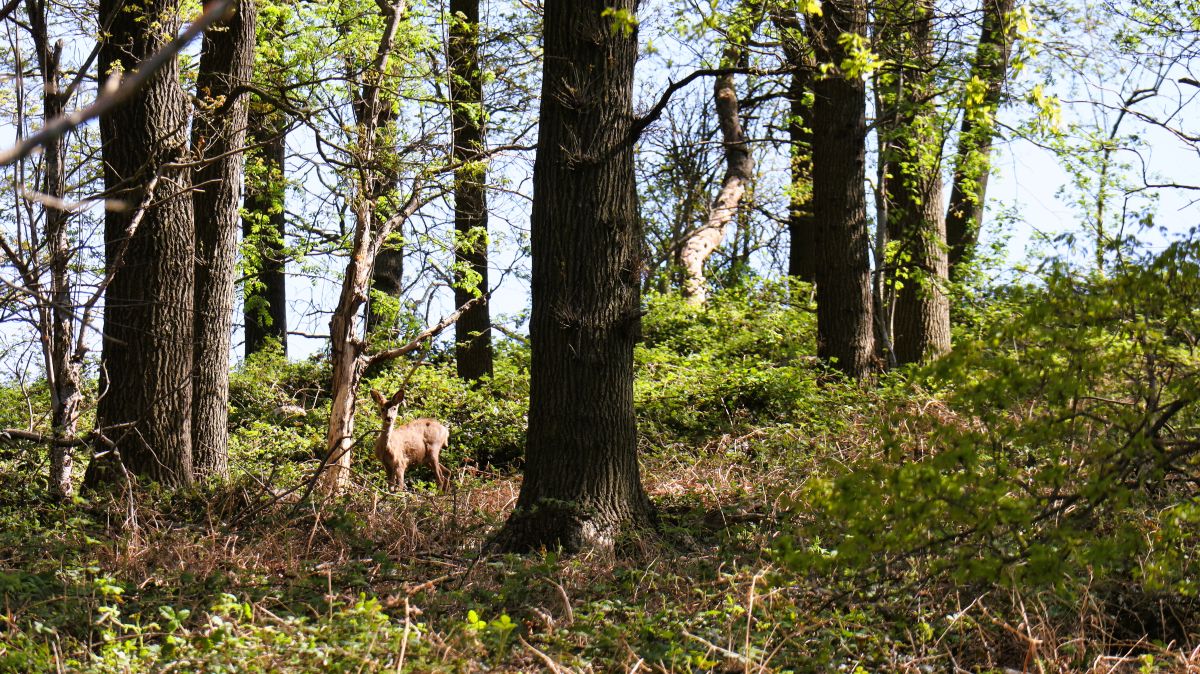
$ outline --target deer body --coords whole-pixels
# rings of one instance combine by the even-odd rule
[[[449,430],[445,425],[433,419],[423,417],[401,425],[396,424],[399,402],[392,403],[376,391],[372,391],[372,395],[380,406],[383,424],[375,445],[375,455],[385,468],[390,489],[404,489],[404,473],[410,465],[423,465],[432,469],[439,487],[444,491],[448,485],[448,476],[440,463],[440,452],[448,444]]]
[[[385,426],[376,442],[375,451],[376,456],[384,466],[390,487],[394,489],[403,489],[405,471],[409,465],[423,465],[433,469],[439,488],[446,489],[447,478],[440,462],[440,450],[447,445],[449,432],[444,425],[435,420],[427,418],[421,418],[399,426],[392,424]]]

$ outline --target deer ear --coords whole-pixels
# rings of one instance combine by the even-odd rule
[[[378,390],[372,389],[371,394],[373,398],[380,407],[385,407],[387,402],[387,401],[384,397]]]

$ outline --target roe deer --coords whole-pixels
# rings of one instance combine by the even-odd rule
[[[420,418],[402,425],[397,425],[396,420],[400,403],[403,399],[403,391],[398,392],[387,400],[379,391],[371,390],[372,396],[379,406],[382,419],[382,428],[375,445],[375,455],[384,466],[390,489],[404,489],[404,475],[407,467],[414,464],[427,466],[433,470],[438,485],[444,492],[448,487],[448,477],[439,460],[441,450],[447,445],[449,433],[448,427],[433,419]]]

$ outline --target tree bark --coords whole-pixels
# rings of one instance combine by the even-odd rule
[[[812,197],[816,246],[822,261],[815,271],[818,312],[818,356],[854,379],[863,380],[872,372],[874,365],[869,250],[870,243],[866,219],[865,176],[865,87],[862,79],[836,71],[813,81],[812,142]],[[823,15],[812,19],[817,62],[841,64],[848,54],[838,39],[844,33],[864,33],[866,10],[864,0],[831,0],[823,4]]]
[[[1012,35],[1008,28],[1008,17],[1014,9],[1016,0],[983,0],[983,23],[976,56],[972,68],[972,76],[984,82],[986,86],[982,101],[975,105],[965,100],[949,206],[946,215],[949,275],[956,280],[958,267],[972,259],[983,219],[986,191],[990,170],[990,155],[995,133],[995,116],[1002,98],[1013,41]]]
[[[789,65],[793,69],[787,94],[789,106],[788,130],[790,149],[791,188],[788,223],[789,237],[788,275],[809,283],[815,282],[818,253],[815,238],[815,227],[811,194],[812,168],[812,104],[807,99],[812,90],[812,82],[816,66],[811,54],[811,48],[804,36],[803,25],[794,11],[781,11],[774,12],[774,22],[780,31],[783,49]]]
[[[497,540],[502,549],[514,551],[561,547],[569,551],[610,547],[621,530],[649,525],[653,510],[640,482],[633,398],[633,348],[640,330],[641,232],[631,145],[633,71],[637,55],[636,26],[621,19],[636,14],[638,0],[550,0],[545,7],[541,121],[534,173],[532,240],[531,392],[525,475],[516,507]],[[603,16],[605,9],[616,10],[616,16]]]
[[[683,295],[689,304],[697,306],[704,304],[708,291],[703,269],[706,261],[725,238],[727,226],[732,221],[753,177],[754,163],[741,123],[735,76],[731,74],[718,75],[714,82],[714,107],[717,114],[726,160],[726,169],[720,189],[703,224],[688,236],[680,250],[678,258],[684,273]],[[747,0],[742,7],[750,14],[748,31],[731,25],[727,44],[722,55],[722,67],[734,67],[745,58],[745,41],[757,26],[761,16],[761,3]]]
[[[487,168],[484,162],[486,116],[483,99],[483,75],[479,61],[479,0],[450,0],[449,48],[454,160],[459,165],[455,177],[455,226],[456,234],[455,305],[462,306],[481,293],[488,293],[488,217],[486,191]],[[467,310],[456,324],[456,361],[458,376],[466,381],[475,381],[493,374],[490,307],[486,299]]]
[[[359,99],[353,105],[356,122],[360,128],[371,127],[373,147],[359,149],[370,160],[359,168],[363,175],[362,181],[365,196],[373,201],[371,230],[375,231],[396,212],[398,173],[396,166],[396,125],[399,110],[394,104],[394,92],[389,86],[387,72],[366,72]],[[400,299],[403,288],[403,241],[397,232],[390,237],[378,251],[372,267],[372,289],[390,298]],[[368,302],[365,334],[371,334],[380,328],[394,332],[396,316],[392,312],[384,311],[374,302]],[[396,10],[385,0],[379,0],[379,8],[386,22]],[[371,106],[368,100],[376,100],[379,105]]]
[[[809,91],[810,71],[799,70],[792,75],[789,91],[789,114],[788,131],[791,144],[791,191],[788,224],[790,242],[788,275],[810,283],[815,281],[817,261],[817,249],[813,240],[814,220],[811,201],[812,143],[812,134],[810,126],[811,106],[804,103],[805,94]]]
[[[358,175],[352,202],[355,219],[355,228],[350,255],[336,307],[331,320],[331,392],[333,397],[328,428],[326,469],[320,477],[322,489],[328,495],[338,494],[349,483],[357,388],[367,363],[365,359],[366,342],[357,335],[356,320],[367,298],[375,265],[379,263],[381,250],[395,226],[406,220],[416,208],[415,197],[392,217],[383,219],[378,212],[380,185],[396,183],[376,174],[381,169],[375,152],[390,152],[380,138],[388,136],[387,125],[394,116],[381,91],[400,23],[408,13],[402,2],[385,11],[386,25],[377,48],[373,69],[367,73],[361,96],[354,104],[358,125]]]
[[[888,261],[890,283],[897,288],[891,335],[895,358],[898,364],[925,362],[939,357],[951,349],[945,219],[942,204],[941,152],[943,139],[934,97],[933,4],[931,0],[898,3],[895,12],[885,17],[880,32],[883,43],[891,50],[896,69],[886,74],[883,86],[880,133],[886,144],[881,156],[887,167],[884,182],[890,255]]]
[[[194,466],[197,477],[222,477],[228,474],[228,415],[230,346],[233,323],[234,286],[247,120],[247,98],[228,99],[238,85],[249,82],[253,68],[257,11],[255,0],[239,0],[232,5],[232,13],[204,33],[196,87],[200,105],[193,123],[192,142],[197,161],[205,162],[193,172],[193,204],[196,227],[194,378],[192,408],[192,429]]]
[[[101,441],[85,478],[88,485],[124,481],[118,461],[130,472],[175,487],[193,482],[191,427],[194,260],[194,231],[189,170],[178,166],[188,155],[188,100],[180,85],[178,62],[174,58],[151,76],[139,95],[99,118],[107,196],[124,201],[130,208],[105,212],[106,266],[114,274],[105,294],[101,386],[96,425],[112,444]],[[99,17],[112,17],[107,37],[99,51],[99,77],[103,82],[112,72],[130,72],[161,48],[175,32],[178,10],[175,0],[149,0],[134,6],[118,0],[100,0]],[[135,212],[153,182],[159,185],[142,214]]]
[[[251,110],[248,133],[252,144],[263,144],[261,148],[251,152],[250,159],[254,166],[253,175],[247,174],[242,224],[243,240],[254,248],[253,256],[257,264],[244,285],[243,313],[245,328],[245,353],[248,357],[263,350],[270,341],[278,343],[285,357],[287,353],[286,256],[285,241],[286,230],[285,195],[286,127],[267,111]]]
[[[51,402],[51,427],[49,492],[52,497],[60,499],[70,496],[73,490],[74,448],[58,441],[73,438],[76,432],[82,399],[82,363],[75,348],[75,323],[69,267],[73,258],[67,226],[68,212],[56,206],[65,198],[65,150],[61,136],[49,140],[44,149],[43,170],[40,191],[53,200],[45,205],[45,240],[49,257],[51,307],[41,310],[41,325]],[[66,97],[60,92],[62,41],[51,47],[49,40],[46,3],[40,0],[29,0],[29,21],[39,69],[43,80],[43,119],[47,123],[65,113]]]

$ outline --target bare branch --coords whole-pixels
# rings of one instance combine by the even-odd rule
[[[61,136],[80,125],[111,110],[132,97],[145,85],[152,75],[171,60],[189,43],[209,26],[223,17],[230,7],[232,0],[214,0],[191,24],[186,30],[146,61],[130,76],[123,78],[113,74],[103,85],[95,101],[90,105],[50,121],[39,131],[8,149],[0,153],[0,166],[6,166],[26,157],[50,141]]]

